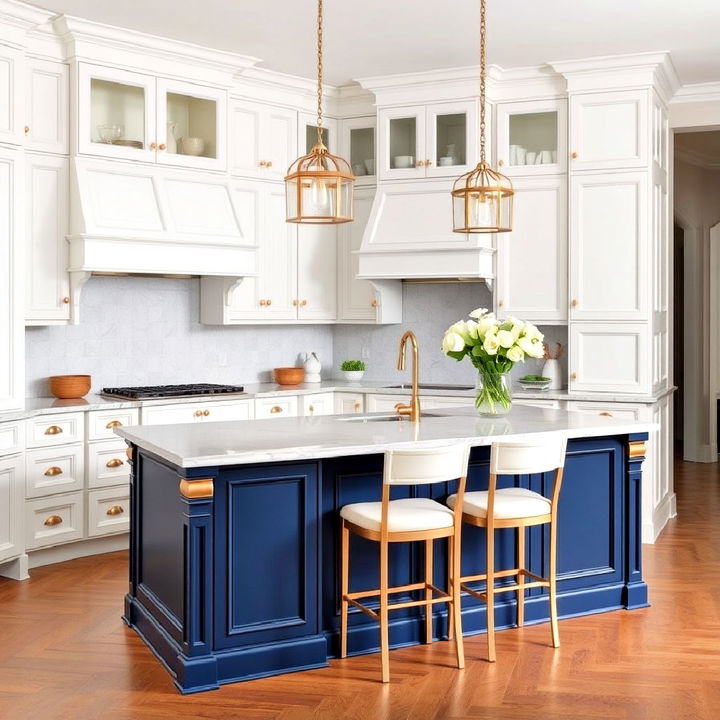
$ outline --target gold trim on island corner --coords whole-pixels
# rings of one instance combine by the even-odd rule
[[[628,443],[629,455],[630,458],[644,457],[646,454],[646,441],[635,441]]]
[[[212,478],[195,479],[189,480],[190,479],[180,478],[179,489],[181,495],[189,499],[206,498],[212,498],[214,494],[214,482]]]

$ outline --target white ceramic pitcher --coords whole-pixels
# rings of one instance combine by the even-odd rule
[[[321,364],[315,352],[305,353],[305,359],[303,365],[305,372],[304,383],[317,383],[321,382]]]

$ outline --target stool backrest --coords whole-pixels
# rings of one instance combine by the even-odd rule
[[[503,442],[493,443],[491,447],[490,464],[490,473],[497,475],[534,474],[555,470],[564,466],[566,447],[566,439],[553,437],[533,442]]]
[[[386,451],[384,461],[384,475],[383,480],[385,485],[410,485],[429,484],[454,480],[466,476],[469,456],[469,445],[462,443],[456,443],[442,447],[414,449],[410,450],[392,450]]]

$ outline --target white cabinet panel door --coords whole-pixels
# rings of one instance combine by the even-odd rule
[[[263,169],[266,177],[273,180],[282,181],[291,163],[298,157],[297,136],[297,111],[276,107],[266,108],[263,118],[263,124],[261,128],[261,159],[267,163]]]
[[[378,141],[377,168],[379,179],[384,180],[421,178],[425,177],[425,169],[423,164],[426,152],[426,107],[422,105],[405,107],[379,109],[378,116],[377,141]]]
[[[26,323],[34,325],[63,323],[69,321],[70,313],[67,235],[69,231],[69,166],[67,158],[27,153],[25,173],[26,181],[26,259],[25,313]]]
[[[294,417],[298,415],[298,396],[283,396],[256,398],[255,403],[255,419],[263,419],[285,417]]]
[[[570,102],[570,171],[641,167],[648,165],[648,114],[649,90],[626,90],[622,91],[580,94],[572,95]]]
[[[569,333],[570,356],[569,361],[569,391],[596,391],[636,393],[650,393],[649,350],[649,326],[643,323],[571,323]]]
[[[497,238],[497,272],[496,309],[499,317],[515,316],[536,322],[564,322],[567,317],[567,185],[564,176],[515,180],[515,189],[513,227],[512,233],[500,234]]]
[[[335,414],[357,414],[364,412],[364,402],[365,396],[361,393],[352,393],[336,392],[334,399],[334,410]]]
[[[0,459],[0,563],[21,554],[22,550],[24,482],[24,460],[22,456],[15,456]]]
[[[23,75],[24,57],[21,51],[0,45],[0,142],[15,144],[22,144],[24,135],[23,126],[24,105],[23,94],[24,90]]]
[[[576,175],[571,178],[570,212],[570,318],[578,320],[632,320],[645,319],[648,312],[648,239],[647,174],[642,172],[612,174]]]
[[[26,548],[31,549],[55,545],[59,543],[82,539],[84,534],[84,496],[82,492],[71,493],[26,501],[25,513],[26,525]]]
[[[65,64],[31,58],[27,60],[26,71],[26,148],[37,151],[67,154],[69,150],[69,68]]]
[[[265,166],[260,163],[265,161],[260,156],[260,128],[262,120],[262,109],[258,104],[238,101],[232,101],[229,118],[230,168],[231,173],[252,177],[262,177]]]
[[[129,531],[129,491],[127,485],[88,491],[88,537],[92,537]]]
[[[336,226],[308,225],[300,225],[298,229],[297,250],[297,295],[298,319],[310,321],[335,320],[337,316],[337,230]]]
[[[299,396],[301,407],[301,415],[306,416],[331,415],[335,413],[334,402],[334,394],[330,392],[307,395],[303,395]]]
[[[297,316],[297,269],[297,226],[285,221],[285,191],[282,185],[270,185],[266,195],[265,207],[261,227],[259,265],[261,295],[265,300],[264,317],[269,320],[294,320]]]

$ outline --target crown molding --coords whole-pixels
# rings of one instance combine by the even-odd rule
[[[24,47],[26,43],[26,35],[29,30],[35,27],[46,23],[57,15],[56,13],[15,0],[0,0],[0,41],[18,47]]]
[[[685,85],[679,88],[672,99],[672,104],[697,102],[720,101],[720,82],[709,82],[707,83],[702,83]]]

